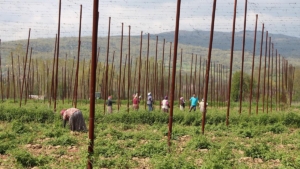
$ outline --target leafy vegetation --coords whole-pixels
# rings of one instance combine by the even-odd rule
[[[260,112],[256,115],[249,115],[247,110],[238,115],[236,107],[232,107],[228,128],[226,124],[226,113],[222,107],[218,108],[208,107],[207,116],[204,135],[201,130],[202,117],[199,111],[190,113],[175,109],[174,114],[171,141],[171,147],[168,146],[168,114],[162,112],[158,109],[150,113],[143,110],[126,112],[126,106],[122,105],[120,111],[107,115],[103,115],[103,104],[96,104],[95,121],[94,151],[90,156],[93,162],[93,167],[100,168],[196,168],[300,168],[300,158],[299,154],[300,148],[299,110],[292,107],[284,111],[273,111],[268,114]],[[1,104],[0,139],[4,141],[0,142],[0,168],[85,168],[87,163],[88,133],[82,132],[70,132],[69,127],[63,128],[61,118],[58,114],[53,112],[46,104],[37,104],[31,101],[21,108],[14,108],[16,103],[6,101]],[[83,111],[86,123],[89,123],[89,105],[82,102],[78,107]],[[67,106],[59,102],[58,109]]]

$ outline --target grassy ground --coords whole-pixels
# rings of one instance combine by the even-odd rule
[[[168,114],[160,112],[157,106],[155,111],[148,113],[142,106],[138,112],[130,110],[128,114],[125,105],[121,107],[120,111],[109,115],[104,115],[102,102],[96,105],[95,124],[94,153],[91,157],[94,168],[180,168],[266,168],[300,168],[300,117],[298,104],[281,111],[269,110],[268,114],[260,110],[258,114],[248,115],[248,106],[244,106],[240,116],[237,107],[233,107],[230,112],[230,123],[228,128],[225,123],[226,117],[226,108],[208,108],[204,135],[201,131],[201,123],[202,117],[199,111],[193,112],[181,111],[176,107],[174,111],[171,144],[168,148]],[[0,169],[13,168],[86,168],[88,152],[88,133],[78,132],[72,132],[67,128],[62,128],[62,121],[58,114],[52,112],[52,108],[43,102],[31,101],[19,108],[19,104],[11,101],[6,101],[0,105]],[[87,127],[89,122],[89,105],[84,102],[77,105],[83,111]],[[57,106],[58,110],[68,106],[68,101],[63,104],[59,102]]]

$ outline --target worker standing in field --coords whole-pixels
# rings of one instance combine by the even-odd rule
[[[107,102],[106,103],[107,107],[107,111],[110,115],[112,112],[112,103],[113,105],[114,101],[112,101],[112,96],[109,96]]]
[[[201,113],[205,112],[204,111],[204,106],[205,102],[204,104],[204,99],[202,99],[201,102],[197,102],[199,103],[199,108]],[[208,103],[205,104],[208,105]]]
[[[153,111],[153,100],[151,92],[149,92],[148,95],[147,99],[148,111]]]
[[[180,105],[180,110],[184,110],[185,106],[185,101],[183,97],[180,97],[180,101],[179,99]]]
[[[68,120],[69,122],[71,132],[72,131],[85,131],[87,130],[85,122],[81,110],[80,110],[76,108],[71,108],[67,109],[62,109],[60,113],[63,119],[63,126],[65,127]]]
[[[195,95],[194,93],[193,95],[190,99],[191,104],[189,112],[191,112],[191,110],[192,110],[196,111],[196,107],[197,105],[198,99]]]
[[[133,108],[134,110],[138,110],[139,108],[139,101],[138,94],[135,94],[133,98],[132,104],[133,102]]]
[[[163,112],[168,113],[168,111],[170,107],[168,100],[168,96],[165,96],[161,103],[161,105]]]

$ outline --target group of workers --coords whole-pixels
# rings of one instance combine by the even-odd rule
[[[200,112],[204,112],[204,100],[203,98],[200,102],[194,93],[193,95],[190,99],[190,103],[191,103],[189,111],[190,113],[192,110],[196,111],[197,104],[199,104]],[[137,93],[132,96],[132,106],[133,110],[138,110],[139,108],[139,103],[142,97],[137,95],[139,94]],[[170,105],[168,100],[168,96],[165,96],[161,102],[161,108],[163,112],[169,112]],[[148,111],[153,111],[153,98],[151,93],[150,91],[147,95],[147,101]],[[106,103],[107,107],[107,111],[108,113],[112,113],[112,103],[115,103],[111,100],[113,96],[109,96],[107,101]],[[180,107],[180,110],[184,110],[185,108],[185,101],[183,97],[180,97],[179,103]]]
[[[65,109],[61,110],[60,114],[62,117],[63,121],[63,125],[65,128],[67,121],[69,121],[70,129],[73,131],[85,131],[87,130],[85,122],[81,110],[80,110],[76,108],[68,108],[70,109]],[[199,108],[202,113],[204,112],[204,100],[203,98],[200,102],[194,93],[193,95],[190,99],[190,103],[191,103],[189,110],[190,113],[192,110],[196,111],[197,103],[199,104]],[[165,96],[163,100],[161,102],[161,108],[163,112],[168,113],[169,111],[170,105],[168,100],[168,96]],[[133,97],[132,102],[134,111],[139,109],[139,103],[141,99],[141,95],[139,97],[137,93],[133,95]],[[153,111],[153,98],[151,92],[149,92],[147,97],[147,101],[148,111]],[[112,96],[109,96],[106,102],[107,107],[107,111],[108,113],[112,113],[112,104],[115,102],[112,100]],[[180,97],[179,104],[180,102],[180,110],[184,110],[185,108],[185,101],[183,97]]]

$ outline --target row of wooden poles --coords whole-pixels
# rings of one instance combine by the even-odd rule
[[[7,74],[4,79],[1,72],[1,100],[5,99],[13,98],[15,102],[17,98],[22,98],[22,93],[25,94],[25,105],[29,95],[48,96],[43,102],[47,101],[51,104],[51,99],[56,99],[54,91],[57,91],[60,99],[64,102],[65,99],[72,100],[75,108],[78,99],[85,100],[89,100],[88,92],[90,79],[91,61],[86,62],[85,59],[81,63],[79,58],[80,48],[80,37],[79,35],[78,52],[77,60],[68,59],[67,53],[64,59],[58,59],[57,54],[57,36],[55,42],[54,54],[52,65],[48,64],[50,61],[39,59],[32,60],[32,48],[30,48],[29,61],[27,64],[28,51],[20,64],[19,54],[16,62],[11,51],[11,67],[7,67]],[[101,91],[102,99],[106,99],[108,95],[113,95],[118,101],[117,108],[120,109],[121,101],[127,99],[127,103],[131,102],[132,94],[138,93],[139,95],[143,95],[145,110],[146,106],[147,93],[151,91],[158,106],[165,95],[169,95],[171,80],[171,64],[172,42],[170,42],[168,57],[166,55],[165,48],[166,44],[164,39],[162,45],[162,59],[158,61],[158,36],[156,36],[155,53],[154,58],[149,59],[150,48],[149,44],[150,36],[148,32],[146,57],[142,57],[143,33],[141,31],[140,42],[140,55],[136,58],[129,58],[130,53],[125,55],[124,62],[122,58],[123,38],[123,22],[122,24],[119,63],[115,63],[115,51],[113,51],[111,64],[109,61],[109,44],[110,36],[108,33],[107,54],[106,63],[99,62],[100,46],[97,50],[96,91]],[[259,66],[259,70],[257,74],[258,87],[255,88],[256,92],[252,90],[254,70],[254,59],[252,63],[251,86],[251,93],[247,96],[239,97],[240,100],[247,100],[251,103],[251,97],[255,96],[258,100],[262,88],[262,94],[263,112],[266,103],[268,112],[269,103],[271,110],[275,100],[276,109],[280,106],[280,102],[291,104],[293,91],[294,67],[286,60],[278,55],[276,50],[274,55],[274,46],[267,32],[264,40],[262,34]],[[177,73],[175,81],[175,100],[178,100],[182,96],[187,99],[195,93],[202,99],[205,82],[205,72],[207,61],[201,57],[192,53],[190,57],[185,56],[184,59],[191,58],[190,63],[190,70],[182,70],[183,49],[180,50],[180,65],[176,68]],[[228,70],[227,66],[211,62],[208,93],[210,98],[211,106],[224,106],[229,96]],[[265,41],[265,52],[264,61],[262,61],[262,55],[263,41]],[[61,70],[56,70],[55,65],[60,65]],[[58,78],[58,87],[55,86],[56,82],[56,75]],[[263,71],[261,71],[261,64],[264,64]],[[130,36],[128,36],[128,43],[130,46]],[[261,80],[263,80],[263,85],[259,85]],[[127,111],[131,105],[127,104]],[[249,113],[251,113],[251,107],[249,107]],[[104,113],[105,111],[105,101],[104,103]],[[262,77],[260,72],[264,73]],[[0,70],[2,72],[1,63]],[[79,72],[81,66],[81,74]],[[28,37],[28,44],[30,40]]]
[[[1,65],[1,53],[0,51],[1,99],[18,98],[21,108],[23,95],[25,99],[25,105],[29,95],[46,95],[49,102],[53,101],[54,112],[56,112],[56,101],[59,95],[62,100],[66,99],[71,100],[74,107],[77,107],[77,99],[89,100],[90,104],[89,133],[90,144],[88,150],[91,154],[93,150],[95,103],[95,92],[100,90],[102,99],[106,100],[109,95],[117,96],[119,111],[121,103],[120,100],[127,100],[127,112],[131,104],[132,94],[143,95],[146,102],[148,92],[152,93],[159,106],[160,101],[165,95],[169,96],[170,105],[168,145],[171,145],[172,122],[174,105],[174,101],[183,96],[187,99],[193,94],[196,94],[206,102],[210,101],[212,106],[227,106],[226,125],[229,124],[230,99],[232,76],[232,66],[233,58],[236,12],[236,8],[237,0],[235,0],[232,34],[232,42],[229,68],[225,65],[215,63],[211,61],[212,42],[214,29],[214,24],[216,4],[216,0],[214,0],[213,7],[210,39],[207,59],[192,53],[190,70],[186,70],[182,69],[183,49],[180,50],[180,54],[177,52],[180,11],[180,0],[177,1],[177,8],[174,43],[170,42],[169,55],[168,63],[165,63],[165,51],[166,43],[163,39],[162,48],[162,59],[158,60],[158,37],[156,37],[155,52],[154,58],[149,58],[150,48],[149,42],[150,38],[150,33],[147,37],[147,46],[146,57],[142,57],[143,32],[141,30],[140,43],[140,52],[139,57],[135,58],[131,57],[130,48],[131,41],[130,37],[131,26],[128,27],[128,51],[123,62],[123,22],[121,32],[119,64],[114,62],[115,57],[115,51],[113,51],[112,62],[109,64],[110,44],[110,26],[111,18],[109,18],[106,58],[105,63],[99,62],[100,47],[97,47],[98,17],[99,19],[98,4],[98,0],[94,0],[93,15],[92,54],[91,60],[86,65],[86,61],[80,62],[81,29],[82,7],[80,4],[80,13],[78,47],[78,52],[77,59],[69,59],[66,53],[65,59],[59,58],[60,29],[61,7],[61,0],[59,0],[59,13],[58,32],[56,36],[54,53],[52,65],[48,65],[52,62],[38,59],[32,60],[32,47],[29,53],[30,39],[30,28],[27,42],[26,55],[22,58],[23,64],[20,63],[20,56],[17,56],[17,66],[15,65],[13,53],[11,53],[11,67],[7,69],[7,76],[3,77]],[[249,101],[249,114],[251,114],[252,99],[256,99],[256,113],[258,113],[258,104],[260,99],[262,99],[263,107],[263,112],[269,110],[269,104],[272,112],[274,100],[275,98],[276,110],[280,108],[281,103],[288,104],[287,99],[291,105],[293,90],[295,68],[275,50],[267,31],[264,39],[264,23],[262,26],[262,33],[260,45],[260,50],[257,82],[257,87],[253,89],[254,73],[254,61],[255,57],[257,25],[258,15],[256,15],[251,78],[250,93],[247,97]],[[240,114],[242,109],[243,93],[244,55],[246,23],[247,0],[245,0],[245,10],[243,42],[240,83],[240,90],[239,99],[240,105],[239,112]],[[202,132],[204,135],[204,131],[206,112],[206,104],[202,119]],[[180,64],[177,68],[177,60],[178,54],[180,57]],[[263,57],[263,46],[265,43],[265,48],[264,61],[262,61]],[[92,163],[88,159],[88,168],[92,168]],[[81,80],[79,70],[80,66],[82,69]],[[104,103],[104,111],[105,113],[105,101]],[[58,69],[60,64],[61,71]],[[173,53],[173,62],[171,60]],[[42,68],[38,65],[44,65]],[[263,76],[261,74],[263,68]]]
[[[120,55],[120,62],[118,68],[114,62],[115,54],[114,50],[111,63],[106,63],[98,62],[97,67],[97,84],[96,89],[106,96],[101,96],[105,99],[107,95],[117,96],[118,111],[121,105],[120,100],[126,100],[128,91],[125,87],[130,82],[129,94],[138,93],[146,96],[148,91],[151,91],[158,105],[161,99],[168,94],[170,87],[170,79],[172,42],[170,42],[170,52],[167,67],[165,65],[164,57],[165,51],[163,46],[163,59],[158,61],[157,56],[158,36],[156,42],[155,59],[149,60],[149,51],[147,51],[147,58],[143,61],[142,55],[135,59],[135,64],[133,64],[133,58],[129,61],[127,55],[125,57],[125,65]],[[26,81],[24,90],[25,96],[25,105],[29,95],[33,94],[38,96],[50,94],[44,102],[48,101],[51,105],[51,100],[54,96],[53,77],[55,77],[55,70],[46,61],[39,59],[32,60],[32,48],[31,48],[28,65],[28,70],[24,79],[15,77],[21,77],[21,68],[25,67],[25,62],[20,63],[20,59],[19,54],[16,61],[11,52],[11,67],[7,67],[7,74],[4,79],[1,75],[1,99],[20,99],[22,81]],[[263,105],[270,103],[271,111],[274,101],[279,108],[280,101],[286,104],[288,99],[291,104],[293,87],[294,67],[288,65],[288,61],[277,55],[277,49],[275,53],[275,59],[273,59],[274,47],[269,39],[269,48],[264,49],[267,51],[269,49],[269,53],[265,56],[263,76],[262,95],[266,97],[266,102],[264,101],[265,97],[263,97]],[[65,59],[59,59],[61,67],[59,81],[58,96],[64,102],[65,98],[69,100],[74,98],[76,91],[76,98],[83,100],[89,100],[88,96],[90,77],[90,60],[87,65],[85,59],[80,64],[79,59],[70,60],[66,54]],[[176,99],[181,97],[188,98],[195,92],[198,96],[203,96],[204,74],[207,60],[202,61],[202,57],[192,54],[190,64],[190,70],[182,71],[182,65],[183,49],[181,49],[180,58],[180,64],[175,83],[176,88],[175,93]],[[210,106],[224,106],[228,96],[228,69],[224,65],[211,62],[211,66],[209,96]],[[250,96],[256,96],[257,93],[246,96],[246,100],[250,101]],[[129,75],[127,70],[128,66],[133,73]],[[77,85],[79,80],[79,88],[75,89],[76,81]],[[99,60],[99,55],[100,49],[98,46],[98,53],[97,60]],[[149,47],[149,33],[147,46]],[[54,57],[52,65],[56,62]],[[285,93],[291,98],[287,99]],[[146,97],[144,97],[145,101],[145,109],[146,107]],[[165,46],[165,39],[162,44]],[[79,73],[80,67],[81,65],[81,72]]]

